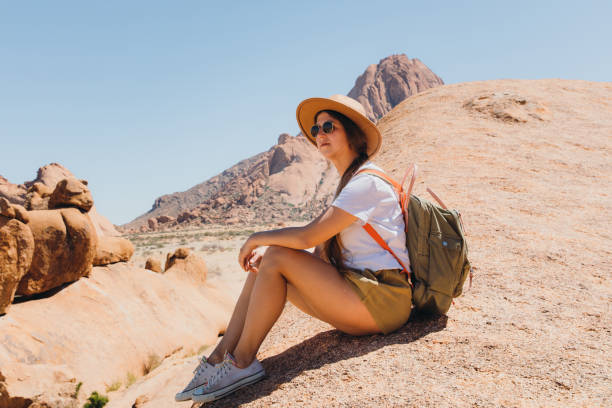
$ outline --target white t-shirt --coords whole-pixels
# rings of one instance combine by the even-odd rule
[[[340,232],[340,238],[342,242],[344,259],[347,267],[363,270],[367,268],[374,271],[383,269],[402,268],[393,256],[379,245],[362,227],[366,223],[370,223],[373,227],[408,269],[410,264],[405,241],[404,221],[397,195],[390,184],[371,174],[360,174],[352,177],[336,199],[332,202],[332,206],[339,208],[355,216],[358,220]],[[382,169],[368,161],[357,170],[368,168],[383,171]]]

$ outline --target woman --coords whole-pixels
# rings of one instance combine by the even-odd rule
[[[309,98],[297,107],[297,120],[303,133],[325,158],[331,161],[342,176],[332,205],[308,225],[254,233],[246,241],[240,250],[238,262],[245,271],[250,271],[224,336],[210,356],[202,359],[192,380],[184,390],[176,395],[176,400],[213,401],[260,379],[265,375],[264,369],[255,357],[261,343],[280,315],[287,299],[306,313],[323,321],[348,334],[359,335],[390,332],[402,326],[409,318],[411,307],[411,289],[398,261],[374,241],[361,226],[368,221],[407,266],[409,261],[405,243],[404,222],[395,192],[386,182],[370,174],[355,174],[358,170],[366,168],[380,169],[368,161],[381,147],[381,135],[377,128],[366,116],[360,103],[344,95],[335,95],[329,98]],[[304,251],[315,246],[315,253]]]

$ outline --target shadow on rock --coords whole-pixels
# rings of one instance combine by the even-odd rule
[[[73,281],[71,282],[67,282],[61,285],[51,289],[44,292],[28,295],[19,295],[15,296],[13,303],[14,304],[22,303],[30,301],[44,299],[49,298],[60,292],[71,285],[77,281]]]
[[[320,333],[290,348],[278,355],[267,358],[261,362],[266,369],[267,377],[259,383],[246,387],[227,397],[212,403],[202,404],[194,403],[191,408],[236,406],[250,402],[269,395],[282,384],[287,383],[305,371],[319,368],[325,365],[352,358],[362,356],[389,345],[410,343],[430,333],[442,330],[446,327],[448,318],[444,316],[432,316],[417,314],[412,316],[407,324],[395,332],[387,335],[375,335],[358,337],[345,334],[337,330],[332,330]]]

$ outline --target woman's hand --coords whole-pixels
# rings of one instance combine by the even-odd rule
[[[256,255],[254,252],[259,246],[255,241],[255,233],[247,239],[241,248],[239,253],[238,260],[240,265],[244,271],[250,271],[250,262],[252,262],[252,258]],[[263,256],[263,251],[260,255]],[[259,263],[261,260],[259,258]],[[259,264],[257,262],[257,267]]]
[[[247,261],[248,270],[251,272],[257,273],[259,269],[260,264],[266,251],[268,247],[266,246],[261,246],[252,251],[250,256]]]

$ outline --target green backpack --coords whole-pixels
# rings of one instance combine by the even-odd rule
[[[382,172],[372,169],[364,169],[357,173],[371,173],[392,185],[398,195],[406,227],[406,241],[411,267],[410,272],[370,224],[366,223],[363,227],[380,246],[392,254],[409,276],[412,289],[412,300],[416,310],[437,314],[445,314],[449,309],[454,298],[461,295],[466,277],[470,275],[470,287],[472,278],[472,269],[467,258],[468,250],[464,235],[464,228],[460,213],[456,210],[448,209],[440,199],[428,188],[427,190],[440,205],[438,206],[411,194],[416,176],[416,164],[406,172],[401,185]],[[411,170],[412,176],[408,190],[404,191],[403,186]]]

